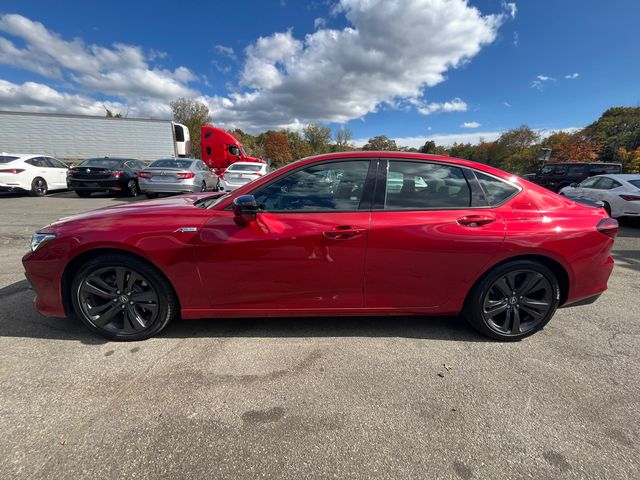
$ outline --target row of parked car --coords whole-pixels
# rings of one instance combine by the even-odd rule
[[[33,196],[44,196],[50,191],[68,189],[73,191],[80,197],[85,198],[96,192],[110,192],[128,196],[136,196],[142,193],[151,199],[163,194],[216,191],[221,190],[231,191],[267,173],[268,167],[265,163],[242,162],[230,165],[222,175],[215,175],[200,159],[186,158],[159,159],[148,164],[139,160],[127,158],[112,158],[108,157],[88,159],[76,166],[69,166],[59,160],[49,156],[13,154],[4,154],[0,155],[0,191],[21,191],[28,192]]]

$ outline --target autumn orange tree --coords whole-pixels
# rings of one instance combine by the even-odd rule
[[[552,151],[550,162],[590,162],[597,161],[602,148],[602,144],[596,140],[588,137],[581,131],[572,133],[562,132],[554,133],[548,137],[544,143],[550,147]]]
[[[292,160],[292,153],[288,137],[283,133],[271,131],[266,134],[266,138],[264,144],[264,152],[266,157],[272,161],[272,166],[277,168],[291,162]]]

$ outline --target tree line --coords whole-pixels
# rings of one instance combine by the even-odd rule
[[[496,141],[481,141],[477,144],[458,143],[448,146],[437,145],[434,141],[428,139],[420,149],[398,145],[394,140],[382,135],[373,137],[360,149],[376,151],[403,151],[442,155],[471,160],[494,166],[510,172],[521,174],[532,172],[539,168],[544,152],[552,151],[548,162],[589,162],[598,161],[622,163],[626,172],[640,172],[640,107],[613,107],[604,112],[599,119],[582,129],[570,132],[558,131],[544,137],[526,125],[503,132]],[[275,168],[307,156],[342,151],[359,150],[352,144],[352,132],[344,126],[334,132],[328,127],[312,123],[305,126],[300,132],[288,129],[267,131],[254,136],[239,129],[228,130],[245,148],[250,155],[269,160]],[[176,121],[185,124],[190,130],[193,155],[200,157],[200,128],[212,122],[208,107],[200,102],[184,99],[178,99],[170,104]]]

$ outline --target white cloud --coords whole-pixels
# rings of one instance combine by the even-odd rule
[[[512,106],[509,102],[505,101],[504,100],[503,104],[505,107],[509,108],[513,107]]]
[[[431,103],[427,103],[415,102],[416,107],[418,112],[424,115],[429,115],[434,113],[445,112],[460,112],[467,111],[468,107],[465,102],[458,98],[454,98],[453,100],[447,102],[437,103],[438,102]]]
[[[459,133],[418,136],[398,137],[394,138],[398,146],[403,146],[419,148],[428,140],[432,140],[438,145],[445,146],[449,146],[455,143],[468,143],[477,144],[482,140],[487,142],[494,141],[501,135],[502,131],[489,131],[487,132]],[[352,142],[359,148],[368,142],[368,139],[356,139]]]
[[[233,48],[231,47],[225,46],[219,44],[214,46],[214,50],[218,55],[227,57],[236,60],[237,58],[236,54]]]
[[[464,122],[461,126],[461,128],[465,128],[472,129],[478,128],[482,125],[481,124],[475,121],[471,121],[473,122]]]
[[[393,138],[398,146],[403,146],[419,148],[428,140],[433,140],[437,145],[446,146],[450,146],[456,143],[466,143],[477,144],[482,141],[487,142],[492,142],[497,140],[504,131],[483,131],[485,132],[462,133],[447,133],[435,135],[398,137]],[[542,138],[544,138],[555,132],[560,132],[572,133],[581,129],[577,127],[567,127],[559,129],[534,129]],[[361,147],[367,143],[368,139],[361,138],[353,140],[355,147]]]
[[[316,29],[323,28],[327,25],[327,21],[326,19],[322,17],[319,17],[314,19],[314,28]]]
[[[546,82],[555,81],[555,78],[541,74],[536,76],[536,80],[532,81],[531,88],[539,89],[537,90],[542,91],[543,91]]]
[[[503,2],[502,5],[503,9],[507,11],[513,20],[516,17],[517,9],[516,3],[510,2],[509,3]]]
[[[574,74],[569,74],[564,76],[565,80],[566,79],[572,80],[578,78],[579,74],[577,73],[572,73]]]
[[[332,122],[345,122],[376,111],[382,104],[395,105],[405,104],[413,105],[425,115],[439,111],[463,111],[467,106],[460,100],[436,104],[424,103],[424,90],[445,80],[445,72],[463,64],[495,40],[498,27],[511,16],[511,7],[492,15],[483,15],[465,0],[405,0],[393,2],[382,0],[340,0],[331,11],[344,14],[350,25],[342,29],[321,28],[298,41],[291,30],[263,37],[247,48],[247,58],[241,77],[240,89],[225,96],[215,96],[208,99],[216,123],[228,127],[238,127],[251,132],[272,128],[295,127],[309,121]]]
[[[179,96],[192,97],[198,93],[187,85],[197,78],[188,68],[181,66],[173,70],[149,66],[148,61],[158,60],[166,57],[166,53],[151,49],[146,55],[141,47],[119,43],[115,43],[109,48],[96,45],[87,45],[79,38],[69,41],[50,31],[42,24],[16,14],[0,15],[0,32],[18,39],[21,46],[17,46],[13,41],[4,36],[0,36],[0,63],[28,70],[45,77],[63,81],[79,91],[105,94],[118,97],[127,102],[142,104],[151,100],[165,103]],[[66,111],[76,108],[73,104],[68,104]],[[63,92],[60,98],[74,98],[65,96]]]
[[[519,34],[516,30],[513,35],[513,44],[516,48],[519,44]]]
[[[46,108],[54,108],[58,111],[71,111],[79,104],[91,110],[102,104],[89,96],[107,96],[141,114],[167,115],[168,102],[180,96],[199,99],[208,103],[217,124],[223,127],[238,127],[251,132],[274,128],[299,128],[306,122],[346,122],[376,111],[383,105],[412,107],[424,114],[467,110],[467,104],[458,98],[443,103],[425,102],[425,90],[444,81],[447,72],[464,64],[495,40],[499,27],[516,14],[515,4],[504,3],[501,11],[493,14],[483,14],[466,0],[336,0],[331,9],[332,15],[344,15],[347,26],[341,29],[328,28],[321,20],[316,26],[317,30],[303,37],[296,37],[292,30],[261,37],[246,48],[238,84],[228,86],[228,94],[205,96],[191,85],[199,79],[187,67],[169,68],[148,64],[163,59],[163,54],[133,45],[115,43],[110,46],[88,45],[81,39],[66,39],[41,24],[20,15],[0,15],[0,62],[56,80],[65,90],[56,91],[49,85],[50,95]],[[219,57],[233,58],[236,52],[223,44],[213,47]],[[20,105],[30,104],[25,97],[31,90],[24,85],[11,84],[10,89],[22,92]],[[35,82],[41,95],[45,85]],[[42,103],[42,97],[35,96],[32,103]]]

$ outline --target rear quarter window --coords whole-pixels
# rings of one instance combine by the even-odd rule
[[[517,194],[521,190],[516,187],[496,177],[477,171],[474,172],[486,197],[488,205],[493,207],[501,204]]]

